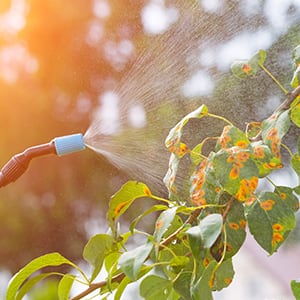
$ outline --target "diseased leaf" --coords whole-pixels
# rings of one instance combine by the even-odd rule
[[[90,239],[84,248],[83,254],[83,258],[93,267],[93,269],[90,281],[93,281],[99,273],[102,267],[104,260],[105,257],[111,250],[113,243],[113,237],[109,235],[105,234],[97,234]]]
[[[293,210],[287,205],[283,201],[278,194],[270,192],[262,192],[257,196],[257,200],[248,204],[247,212],[246,216],[251,234],[253,235],[255,239],[261,246],[264,249],[270,254],[276,251],[286,238],[290,232],[295,226],[295,216]]]
[[[190,289],[192,276],[192,272],[182,272],[176,279],[173,283],[173,287],[176,292],[185,299],[191,299],[191,293]]]
[[[235,273],[233,268],[232,259],[228,259],[224,261],[223,261],[215,273],[215,275],[213,285],[213,290],[215,290],[219,291],[229,286],[233,279]]]
[[[136,199],[144,197],[151,197],[151,192],[147,185],[143,183],[135,181],[129,181],[124,184],[118,192],[112,196],[109,204],[109,208],[107,216],[110,226],[113,232],[115,232],[115,223],[118,218],[125,212]]]
[[[295,212],[299,209],[299,202],[298,198],[294,195],[294,189],[291,188],[286,186],[276,186],[274,192],[279,195],[283,202],[290,208]]]
[[[180,160],[174,153],[171,153],[169,161],[169,165],[168,170],[165,176],[164,177],[163,181],[168,190],[169,194],[169,197],[172,198],[172,195],[177,193],[176,192],[175,181],[178,168]]]
[[[236,60],[231,66],[231,70],[234,76],[238,78],[243,79],[249,76],[252,76],[256,74],[259,69],[259,67],[263,65],[265,61],[266,57],[266,53],[264,50],[260,50],[254,54],[249,60]]]
[[[199,279],[192,287],[192,299],[195,300],[213,300],[212,293],[213,282],[214,276],[214,271],[217,264],[217,262],[215,261],[211,261],[205,269],[202,275]]]

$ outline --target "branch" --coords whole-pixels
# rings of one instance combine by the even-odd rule
[[[107,280],[106,280],[99,282],[90,284],[88,288],[84,291],[76,296],[70,299],[71,300],[79,300],[88,295],[94,291],[103,287],[107,285]],[[171,243],[177,236],[181,231],[184,227],[182,226],[172,234],[166,239],[161,244],[165,246]],[[192,224],[196,219],[200,213],[202,209],[197,209],[191,213],[189,217],[186,221],[185,224]],[[113,277],[111,280],[112,283],[117,282],[121,282],[125,276],[123,272]]]
[[[295,88],[292,92],[288,93],[287,97],[283,102],[282,104],[278,106],[276,110],[273,112],[280,112],[286,110],[290,108],[290,106],[295,99],[300,95],[300,84],[299,86]]]
[[[94,283],[90,284],[88,288],[84,291],[76,296],[70,299],[71,300],[79,300],[83,298],[83,297],[88,295],[94,291],[103,287],[107,285],[108,282],[105,280],[106,281],[97,282],[99,283]],[[111,282],[121,282],[125,276],[125,274],[123,273],[121,273],[115,276],[111,279]]]

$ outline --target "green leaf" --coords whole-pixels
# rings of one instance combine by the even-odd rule
[[[299,103],[295,105],[291,108],[291,119],[294,124],[298,127],[300,127],[300,103]],[[300,69],[300,66],[299,67]]]
[[[217,264],[217,262],[215,261],[211,261],[207,267],[205,269],[202,275],[199,279],[192,287],[192,299],[195,300],[213,300],[212,293],[212,281],[214,273],[215,268]]]
[[[231,258],[233,256],[239,251],[244,242],[246,237],[246,233],[245,229],[246,225],[246,220],[244,214],[244,208],[243,204],[235,200],[231,205],[230,209],[225,220],[226,240],[226,252],[225,259]],[[222,234],[222,238],[220,241],[215,247],[219,250],[217,255],[221,256],[224,248],[224,237]]]
[[[298,176],[299,179],[300,177],[300,157],[299,153],[295,153],[295,155],[294,153],[291,159],[291,165],[294,170]]]
[[[165,233],[168,229],[176,215],[177,207],[173,207],[161,213],[157,220],[155,224],[155,230],[153,235],[155,243],[158,244],[159,244],[163,237]]]
[[[114,296],[114,300],[120,300],[123,293],[128,284],[130,284],[132,281],[127,277],[125,277],[118,285],[116,292]]]
[[[194,165],[198,165],[203,159],[202,155],[201,157],[203,145],[204,144],[203,142],[197,145],[192,149],[190,153],[190,157],[192,161],[192,162]]]
[[[143,264],[149,255],[153,247],[153,245],[151,242],[147,242],[147,243],[136,248],[130,251],[123,253],[119,259],[119,264],[124,273],[133,281],[137,280],[138,274]]]
[[[140,287],[140,295],[146,300],[166,300],[170,299],[169,296],[172,290],[172,282],[169,280],[156,275],[149,275],[141,282]]]
[[[300,300],[300,281],[298,280],[292,280],[291,283],[291,288],[294,296],[296,300]]]
[[[108,214],[107,215],[110,226],[113,232],[115,232],[115,223],[118,218],[125,212],[136,199],[144,197],[151,197],[151,192],[149,188],[143,183],[135,181],[129,181],[124,184],[118,192],[112,196],[109,206]]]
[[[83,258],[93,267],[93,269],[90,281],[92,282],[96,277],[99,273],[102,267],[103,263],[105,257],[111,250],[113,243],[113,237],[109,235],[105,234],[97,234],[90,239],[84,248],[83,254]]]
[[[39,257],[33,260],[24,267],[17,273],[14,276],[11,280],[8,287],[6,297],[7,300],[11,300],[16,298],[19,289],[26,279],[41,268],[48,267],[58,266],[63,264],[67,264],[77,269],[82,273],[82,271],[73,263],[58,253],[54,252],[54,253],[47,254]]]
[[[52,275],[57,275],[56,273],[52,272],[48,273],[43,273],[33,277],[29,278],[21,287],[15,299],[16,300],[21,300],[26,295],[29,290],[33,288],[34,284],[35,285],[42,280]]]
[[[274,155],[269,147],[270,146],[265,145],[260,141],[261,142],[256,142],[252,143],[252,157],[258,168],[259,172],[259,173],[258,177],[262,178],[266,176],[276,169],[278,169],[282,168],[282,165],[280,157],[274,157]]]
[[[294,189],[291,188],[286,186],[276,186],[274,192],[279,195],[283,202],[290,208],[295,212],[299,209],[299,202],[298,198],[294,195]]]
[[[66,274],[60,281],[58,287],[58,296],[59,300],[68,300],[69,298],[71,289],[76,276],[68,274]]]
[[[221,149],[226,149],[230,148],[235,147],[235,146],[240,148],[245,149],[250,145],[250,142],[245,133],[238,128],[234,126],[230,125],[228,125],[224,127],[223,131],[216,144],[216,151],[217,151]]]
[[[173,283],[173,287],[176,292],[184,299],[191,299],[191,288],[190,290],[192,277],[192,272],[182,272],[176,279]]]
[[[140,215],[134,220],[132,222],[130,225],[130,230],[133,234],[134,228],[135,228],[137,223],[146,216],[151,213],[154,212],[165,210],[169,209],[168,208],[168,206],[164,205],[153,205],[142,214]]]
[[[280,146],[282,138],[283,138],[288,131],[290,127],[290,119],[289,112],[287,109],[286,111],[280,112],[276,112],[267,119],[262,122],[262,137],[265,144],[268,145],[271,150],[272,153],[275,157],[280,158],[281,154],[280,153]]]
[[[240,79],[243,79],[249,76],[252,76],[256,74],[259,69],[260,66],[264,64],[266,57],[266,52],[260,49],[257,53],[248,60],[236,60],[231,66],[231,70],[234,76]]]
[[[290,232],[295,226],[295,216],[293,210],[287,205],[284,202],[276,193],[268,192],[262,192],[257,196],[257,200],[250,204],[247,208],[247,212],[246,216],[251,234],[253,235],[258,244],[270,254],[276,251],[286,238]]]
[[[214,243],[220,234],[222,229],[223,221],[223,217],[219,214],[211,214],[201,220],[199,225],[192,227],[186,231],[187,236],[188,234],[189,242],[193,256],[198,260],[202,258],[204,252],[203,251],[210,248]]]
[[[294,72],[293,75],[293,77],[290,84],[291,84],[292,87],[295,88],[299,86],[300,72],[300,65],[298,65],[298,66]]]
[[[300,62],[300,45],[299,45],[293,49],[292,54],[292,58],[294,65],[294,69],[298,67],[296,66],[299,66]]]
[[[232,259],[228,259],[224,261],[223,261],[215,273],[214,283],[213,285],[213,289],[219,291],[229,286],[233,279],[235,273],[233,268]]]
[[[258,177],[259,173],[256,165],[252,158],[250,150],[236,147],[234,147],[227,149],[222,149],[216,153],[213,162],[213,166],[218,182],[222,185],[224,190],[235,197],[240,201],[244,201],[248,199],[256,189],[258,182]]]

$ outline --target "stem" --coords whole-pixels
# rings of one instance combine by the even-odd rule
[[[229,121],[229,120],[224,117],[217,115],[209,113],[207,113],[207,116],[209,116],[223,121],[231,126],[233,126],[233,123]]]
[[[167,199],[157,196],[151,194],[149,197],[155,200],[164,202],[168,204],[168,205],[172,205],[177,204],[173,201],[171,201]]]
[[[284,149],[285,147],[285,149],[289,154],[292,158],[293,154],[290,148],[286,145],[282,143],[281,144],[281,145]]]
[[[288,92],[283,86],[273,75],[263,64],[259,64],[259,65],[268,76],[276,83],[286,96],[288,93]]]

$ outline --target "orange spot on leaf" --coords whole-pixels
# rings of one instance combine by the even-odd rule
[[[273,206],[275,203],[274,201],[269,199],[270,200],[268,200],[261,202],[260,203],[261,208],[266,211],[272,210]]]

